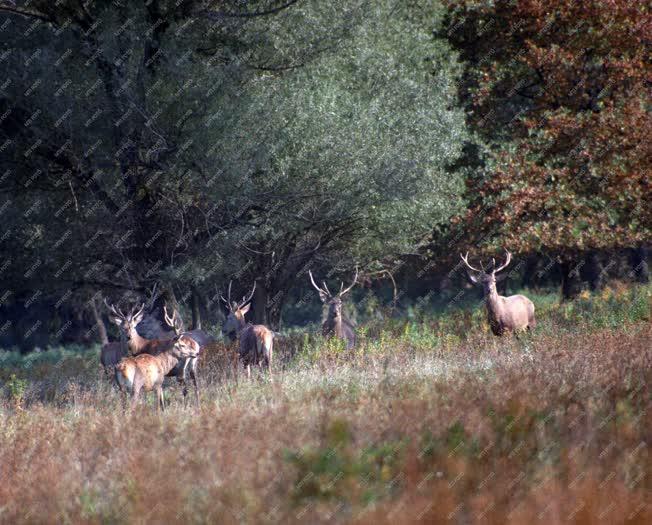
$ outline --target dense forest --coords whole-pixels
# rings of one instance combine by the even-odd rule
[[[321,306],[307,276],[310,268],[323,279],[349,282],[357,266],[360,273],[355,299],[385,316],[415,305],[445,304],[467,286],[459,252],[494,258],[507,247],[515,257],[508,287],[558,287],[562,299],[571,300],[585,287],[600,289],[608,279],[647,282],[652,227],[651,144],[652,15],[646,2],[550,0],[441,1],[356,0],[324,2],[316,0],[134,1],[0,1],[0,252],[0,347],[28,350],[54,343],[106,341],[109,325],[103,299],[130,305],[145,299],[179,306],[188,326],[210,326],[224,316],[219,299],[231,280],[240,297],[256,282],[252,319],[276,328],[319,320]]]

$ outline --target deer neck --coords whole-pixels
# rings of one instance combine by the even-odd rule
[[[180,360],[179,358],[175,356],[170,352],[164,352],[159,354],[158,358],[161,365],[162,370],[166,376],[174,367],[176,367]]]
[[[336,316],[332,316],[329,323],[330,327],[329,327],[336,335],[340,336],[342,332],[342,318],[341,314]]]
[[[503,305],[500,297],[497,291],[495,284],[493,284],[486,293],[486,297],[485,298],[487,310],[490,317],[497,319],[501,317],[502,313]]]
[[[130,350],[133,355],[137,354],[143,351],[147,345],[150,341],[150,340],[143,338],[133,327],[128,344]]]
[[[244,316],[240,318],[237,318],[238,325],[237,326],[237,335],[239,336],[242,332],[248,325],[248,324],[244,318]]]

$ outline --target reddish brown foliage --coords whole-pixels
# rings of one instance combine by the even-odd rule
[[[652,32],[652,13],[646,3],[623,0],[560,1],[500,0],[491,3],[468,1],[454,2],[449,35],[469,64],[465,87],[472,100],[471,122],[490,141],[514,141],[495,155],[490,176],[470,179],[468,191],[473,204],[463,222],[481,238],[489,235],[521,251],[545,248],[562,254],[586,249],[631,246],[651,239],[652,211],[652,118],[649,108],[652,67],[650,39]]]

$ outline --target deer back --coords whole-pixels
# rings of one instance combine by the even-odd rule
[[[116,365],[121,359],[127,355],[126,343],[113,341],[103,345],[100,355],[100,361],[103,366],[107,367]]]
[[[239,353],[242,360],[247,364],[259,363],[263,359],[270,360],[271,356],[274,335],[273,332],[263,325],[248,325],[241,331],[240,336]]]

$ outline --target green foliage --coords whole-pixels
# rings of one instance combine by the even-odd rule
[[[352,2],[299,1],[273,16],[217,17],[198,13],[186,3],[153,2],[116,7],[98,3],[81,9],[73,1],[55,5],[40,2],[33,12],[48,21],[31,28],[19,17],[7,28],[11,50],[0,68],[6,79],[0,97],[0,111],[11,117],[4,138],[15,145],[0,161],[4,174],[2,188],[12,195],[11,227],[0,242],[3,250],[14,254],[2,277],[19,276],[24,290],[41,289],[57,298],[71,290],[70,302],[91,291],[112,289],[113,284],[134,290],[162,281],[186,291],[191,286],[213,290],[235,274],[243,285],[258,277],[267,319],[277,323],[286,297],[311,263],[348,271],[354,263],[379,267],[400,253],[411,251],[440,224],[462,208],[463,177],[447,169],[458,157],[466,136],[463,110],[456,103],[456,82],[461,70],[446,40],[433,38],[433,27],[440,25],[443,11],[439,1],[404,4],[386,0],[372,4],[359,0]]]
[[[22,401],[28,386],[28,381],[25,379],[21,379],[17,378],[15,373],[12,373],[5,385],[5,389],[10,400],[11,401],[19,405]]]
[[[400,470],[402,466],[402,453],[407,442],[401,441],[383,442],[357,451],[351,440],[352,436],[349,425],[346,421],[334,419],[328,423],[323,446],[315,449],[306,449],[299,452],[286,451],[285,458],[296,470],[296,481],[292,496],[297,505],[312,500],[329,500],[333,499],[350,504],[368,504],[398,490],[400,482]]]

